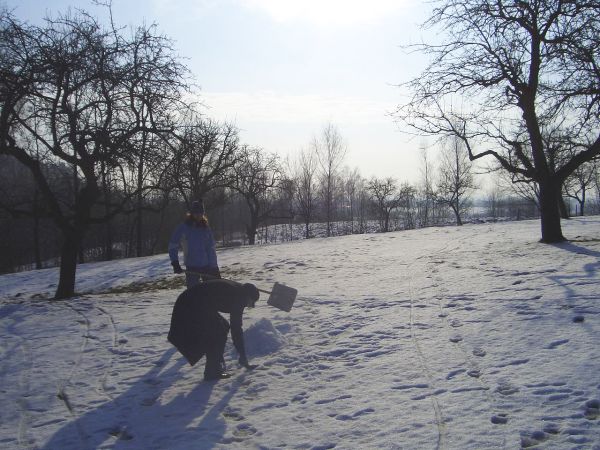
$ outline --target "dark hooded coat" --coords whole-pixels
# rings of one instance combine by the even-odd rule
[[[244,285],[228,280],[218,279],[204,282],[190,288],[183,292],[175,302],[168,339],[193,366],[206,354],[213,352],[222,355],[230,327],[234,345],[241,358],[246,359],[242,323],[243,311],[247,304],[248,292]],[[230,314],[230,324],[218,313],[223,312]]]

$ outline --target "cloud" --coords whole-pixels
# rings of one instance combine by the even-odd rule
[[[262,10],[272,17],[276,22],[302,21],[311,23],[318,26],[349,26],[373,23],[389,15],[405,8],[411,0],[372,0],[368,1],[360,0],[239,0],[247,7]]]

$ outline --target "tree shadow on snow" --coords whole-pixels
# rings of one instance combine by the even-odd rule
[[[580,255],[590,256],[597,258],[598,261],[586,263],[583,267],[583,273],[577,273],[570,275],[552,275],[548,277],[550,279],[561,286],[566,290],[569,297],[575,296],[576,293],[572,286],[576,286],[579,284],[587,284],[596,278],[600,269],[600,252],[570,242],[562,242],[564,243],[551,244],[557,248]]]
[[[217,382],[203,382],[203,359],[191,370],[197,370],[198,384],[190,391],[181,392],[167,403],[161,404],[159,400],[161,393],[170,388],[182,377],[180,369],[188,363],[177,353],[181,360],[167,367],[169,361],[176,351],[174,348],[166,351],[147,373],[141,376],[128,389],[104,404],[71,420],[51,437],[41,448],[45,450],[72,450],[105,448],[122,449],[181,449],[193,447],[195,449],[210,449],[223,439],[226,428],[225,418],[222,412],[241,385],[244,375],[238,376],[227,393],[209,409],[209,401]]]

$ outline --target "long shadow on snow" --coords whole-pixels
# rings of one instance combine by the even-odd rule
[[[176,350],[168,349],[148,372],[143,375],[128,389],[113,399],[69,422],[54,434],[41,449],[48,450],[75,450],[103,448],[185,448],[185,441],[178,447],[177,442],[179,437],[184,437],[188,445],[192,442],[195,449],[211,449],[225,435],[226,425],[221,412],[239,388],[244,376],[237,377],[228,393],[206,412],[207,405],[215,384],[202,382],[202,369],[198,368],[198,384],[191,392],[183,392],[168,403],[163,405],[153,401],[145,405],[144,400],[157,399],[163,391],[171,386],[181,377],[180,370],[186,363],[183,358],[166,370],[162,371]],[[190,427],[191,423],[199,417],[203,417],[197,426]],[[189,434],[195,431],[195,436]]]
[[[591,256],[599,259],[595,262],[591,262],[584,265],[583,268],[585,275],[580,274],[568,275],[554,275],[547,277],[551,280],[563,287],[567,292],[569,298],[574,296],[577,294],[571,286],[573,284],[577,285],[577,280],[584,281],[585,279],[592,280],[596,277],[600,267],[600,252],[569,242],[565,242],[557,244],[552,244],[557,248],[581,255]]]

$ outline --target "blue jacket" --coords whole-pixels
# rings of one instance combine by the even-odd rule
[[[215,246],[215,242],[211,231],[208,226],[200,226],[192,222],[186,221],[178,226],[173,233],[170,240],[168,248],[169,256],[171,261],[179,261],[178,252],[181,244],[184,254],[184,263],[187,269],[192,270],[197,270],[205,267],[218,268]]]

